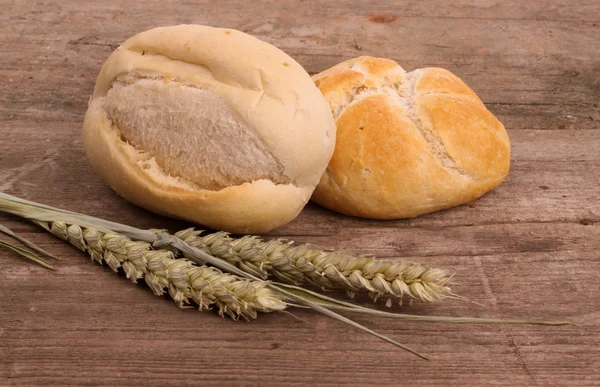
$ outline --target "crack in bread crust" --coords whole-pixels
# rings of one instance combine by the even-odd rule
[[[209,90],[173,78],[150,74],[128,73],[117,78],[104,99],[103,106],[108,118],[119,130],[122,139],[154,160],[167,175],[187,180],[205,189],[217,190],[261,179],[268,179],[277,184],[289,184],[292,180],[284,174],[284,168],[260,138],[254,134],[254,130],[217,95]]]
[[[470,177],[464,170],[458,167],[455,160],[448,152],[441,138],[435,130],[426,128],[417,113],[417,107],[415,98],[415,94],[418,79],[424,70],[417,70],[407,74],[406,79],[406,86],[404,89],[406,93],[404,100],[408,107],[406,111],[409,118],[414,124],[430,147],[431,152],[444,168],[452,170],[462,175]],[[432,95],[436,93],[425,93],[421,95]],[[400,96],[400,92],[396,95]]]
[[[333,113],[336,122],[345,112],[350,107],[372,96],[379,95],[386,95],[394,106],[402,110],[408,118],[415,126],[423,138],[429,145],[430,152],[443,168],[453,171],[468,178],[473,178],[466,171],[458,167],[455,160],[448,152],[441,138],[435,130],[426,128],[421,119],[417,113],[417,105],[415,99],[416,95],[415,91],[418,79],[424,70],[420,69],[405,74],[402,81],[398,82],[388,83],[378,87],[368,87],[364,85],[354,88],[347,94],[345,103],[341,104]],[[358,67],[353,65],[352,70],[367,75]],[[423,93],[419,95],[434,95],[442,93]]]

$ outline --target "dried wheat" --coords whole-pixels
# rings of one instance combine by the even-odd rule
[[[386,298],[389,306],[392,298],[397,298],[401,302],[405,297],[426,302],[440,300],[452,294],[447,284],[451,276],[445,270],[427,267],[420,264],[402,261],[378,260],[372,258],[358,257],[338,252],[327,252],[315,249],[309,245],[295,245],[275,239],[266,242],[255,236],[244,236],[240,238],[233,238],[223,231],[202,236],[202,231],[187,229],[174,234],[190,245],[234,264],[241,269],[262,278],[266,278],[272,275],[285,282],[294,284],[311,283],[322,288],[343,288],[351,296],[360,291],[367,291],[375,301],[381,297]]]
[[[227,315],[235,319],[242,317],[248,320],[256,318],[259,311],[266,312],[286,309],[286,303],[278,294],[266,287],[264,282],[246,280],[233,275],[224,273],[214,267],[198,266],[186,259],[176,259],[171,251],[162,249],[153,250],[149,243],[132,240],[122,235],[114,233],[103,233],[91,228],[84,228],[55,221],[49,224],[44,222],[36,222],[58,237],[69,242],[81,250],[88,253],[95,262],[107,264],[115,272],[122,268],[128,278],[134,283],[143,278],[154,294],[161,296],[166,290],[179,307],[184,308],[189,306],[192,301],[202,310],[207,310],[216,305],[221,316]]]
[[[185,230],[177,234],[206,251],[192,247],[181,239],[161,230],[145,230],[55,208],[15,197],[0,192],[0,211],[31,220],[90,254],[93,260],[106,263],[116,272],[121,266],[133,283],[143,277],[156,294],[161,295],[167,290],[180,307],[186,307],[194,300],[202,310],[216,304],[221,315],[234,317],[255,318],[258,311],[278,311],[298,303],[372,335],[425,359],[426,357],[394,340],[335,312],[337,310],[405,320],[462,323],[568,325],[570,323],[427,316],[418,316],[384,312],[348,303],[295,286],[263,280],[241,269],[245,265],[261,273],[273,273],[283,278],[320,284],[321,277],[338,286],[369,290],[375,295],[407,295],[427,301],[433,296],[425,294],[433,289],[427,282],[432,281],[450,294],[445,285],[449,277],[445,272],[406,264],[380,261],[315,250],[306,245],[295,247],[277,240],[264,243],[256,237],[241,238],[237,250],[232,247],[233,240],[226,234],[212,234],[215,241],[226,241],[219,246],[230,258],[222,259],[207,253],[207,245],[195,230]],[[215,268],[195,265],[185,259],[176,259],[172,251],[183,251],[193,262],[206,262],[235,275],[226,274]],[[239,251],[257,248],[265,257],[246,259]],[[419,278],[422,288],[412,288],[405,278]],[[406,283],[408,291],[400,284],[394,284],[396,280]],[[403,279],[394,278],[403,272]]]

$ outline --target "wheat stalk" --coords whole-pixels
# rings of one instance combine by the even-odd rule
[[[439,322],[491,324],[571,325],[567,322],[546,322],[522,320],[507,320],[480,318],[421,316],[384,312],[341,301],[298,286],[263,280],[257,276],[245,271],[223,259],[216,257],[188,244],[183,240],[163,230],[145,230],[48,206],[18,198],[0,192],[0,210],[35,222],[58,236],[90,254],[91,258],[101,263],[105,262],[116,271],[121,267],[134,282],[143,277],[156,294],[164,294],[166,289],[179,306],[185,307],[193,300],[204,310],[211,305],[217,305],[221,314],[234,317],[255,318],[257,311],[282,311],[285,307],[302,305],[377,337],[424,359],[428,358],[392,339],[376,332],[355,321],[336,313],[336,310],[404,320]],[[176,259],[172,253],[177,250],[194,263],[182,259]],[[44,251],[22,238],[18,239],[39,252]],[[14,236],[13,232],[4,228],[0,231]],[[16,251],[22,255],[27,256],[27,251]],[[204,267],[206,263],[215,267]],[[232,274],[223,274],[222,270]]]
[[[264,242],[258,236],[244,236],[240,238],[232,238],[228,233],[218,232],[201,236],[203,232],[192,228],[180,231],[175,234],[189,245],[232,263],[241,269],[263,279],[274,276],[282,281],[298,285],[305,283],[310,283],[322,288],[340,288],[346,290],[351,298],[356,292],[367,291],[374,300],[385,296],[389,307],[392,298],[398,298],[400,303],[406,298],[427,302],[440,300],[452,294],[447,284],[451,277],[448,271],[424,266],[420,264],[402,261],[378,260],[373,258],[357,257],[339,252],[329,252],[318,250],[307,244],[295,245],[276,239]]]
[[[52,222],[35,222],[56,236],[70,243],[79,249],[88,253],[93,260],[101,264],[105,263],[116,273],[121,267],[129,280],[135,283],[143,278],[155,295],[162,296],[166,291],[180,308],[188,308],[193,301],[202,310],[209,310],[216,306],[221,317],[227,315],[234,319],[241,317],[247,320],[255,319],[258,312],[267,312],[286,309],[286,302],[278,294],[266,287],[264,282],[246,280],[233,275],[224,273],[214,267],[198,266],[186,259],[177,259],[171,251],[164,249],[153,249],[148,242],[134,241],[123,235],[115,233],[103,233],[91,228],[83,228],[75,224],[70,225],[59,221]]]

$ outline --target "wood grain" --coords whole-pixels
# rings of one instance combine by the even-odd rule
[[[321,315],[305,311],[294,312],[302,321],[285,314],[265,314],[251,324],[220,319],[215,314],[179,310],[173,303],[87,260],[81,253],[15,217],[0,215],[0,222],[67,260],[53,273],[0,250],[0,386],[97,385],[185,386],[190,385],[496,385],[600,385],[600,139],[600,3],[596,1],[410,1],[184,1],[20,1],[0,0],[0,191],[56,206],[142,227],[167,227],[174,231],[188,224],[153,215],[124,202],[97,177],[85,157],[80,136],[82,120],[99,68],[114,48],[131,35],[158,25],[194,23],[237,28],[281,47],[313,74],[354,55],[370,55],[396,58],[407,70],[427,66],[446,67],[463,78],[507,127],[513,145],[511,173],[505,183],[473,204],[408,220],[380,222],[346,217],[310,204],[295,221],[269,234],[321,246],[397,259],[403,257],[456,271],[454,291],[480,304],[458,301],[396,309],[431,315],[464,315],[573,321],[577,326],[566,328],[427,324],[358,317],[360,322],[432,356],[433,362],[421,361]]]

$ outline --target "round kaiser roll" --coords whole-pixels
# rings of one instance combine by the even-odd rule
[[[285,53],[273,46],[236,30],[193,25],[181,25],[154,29],[135,35],[114,51],[101,70],[84,120],[83,135],[86,152],[94,168],[117,193],[129,201],[154,212],[188,220],[216,229],[237,233],[262,233],[284,224],[295,218],[309,199],[333,152],[335,141],[335,126],[326,101],[303,68]]]
[[[339,64],[312,77],[329,103],[337,125],[337,138],[334,154],[311,199],[327,208],[349,215],[378,219],[408,218],[470,202],[499,185],[509,172],[510,144],[505,128],[487,109],[474,92],[456,76],[446,70],[438,68],[424,68],[407,73],[393,60],[368,57],[359,57]]]

